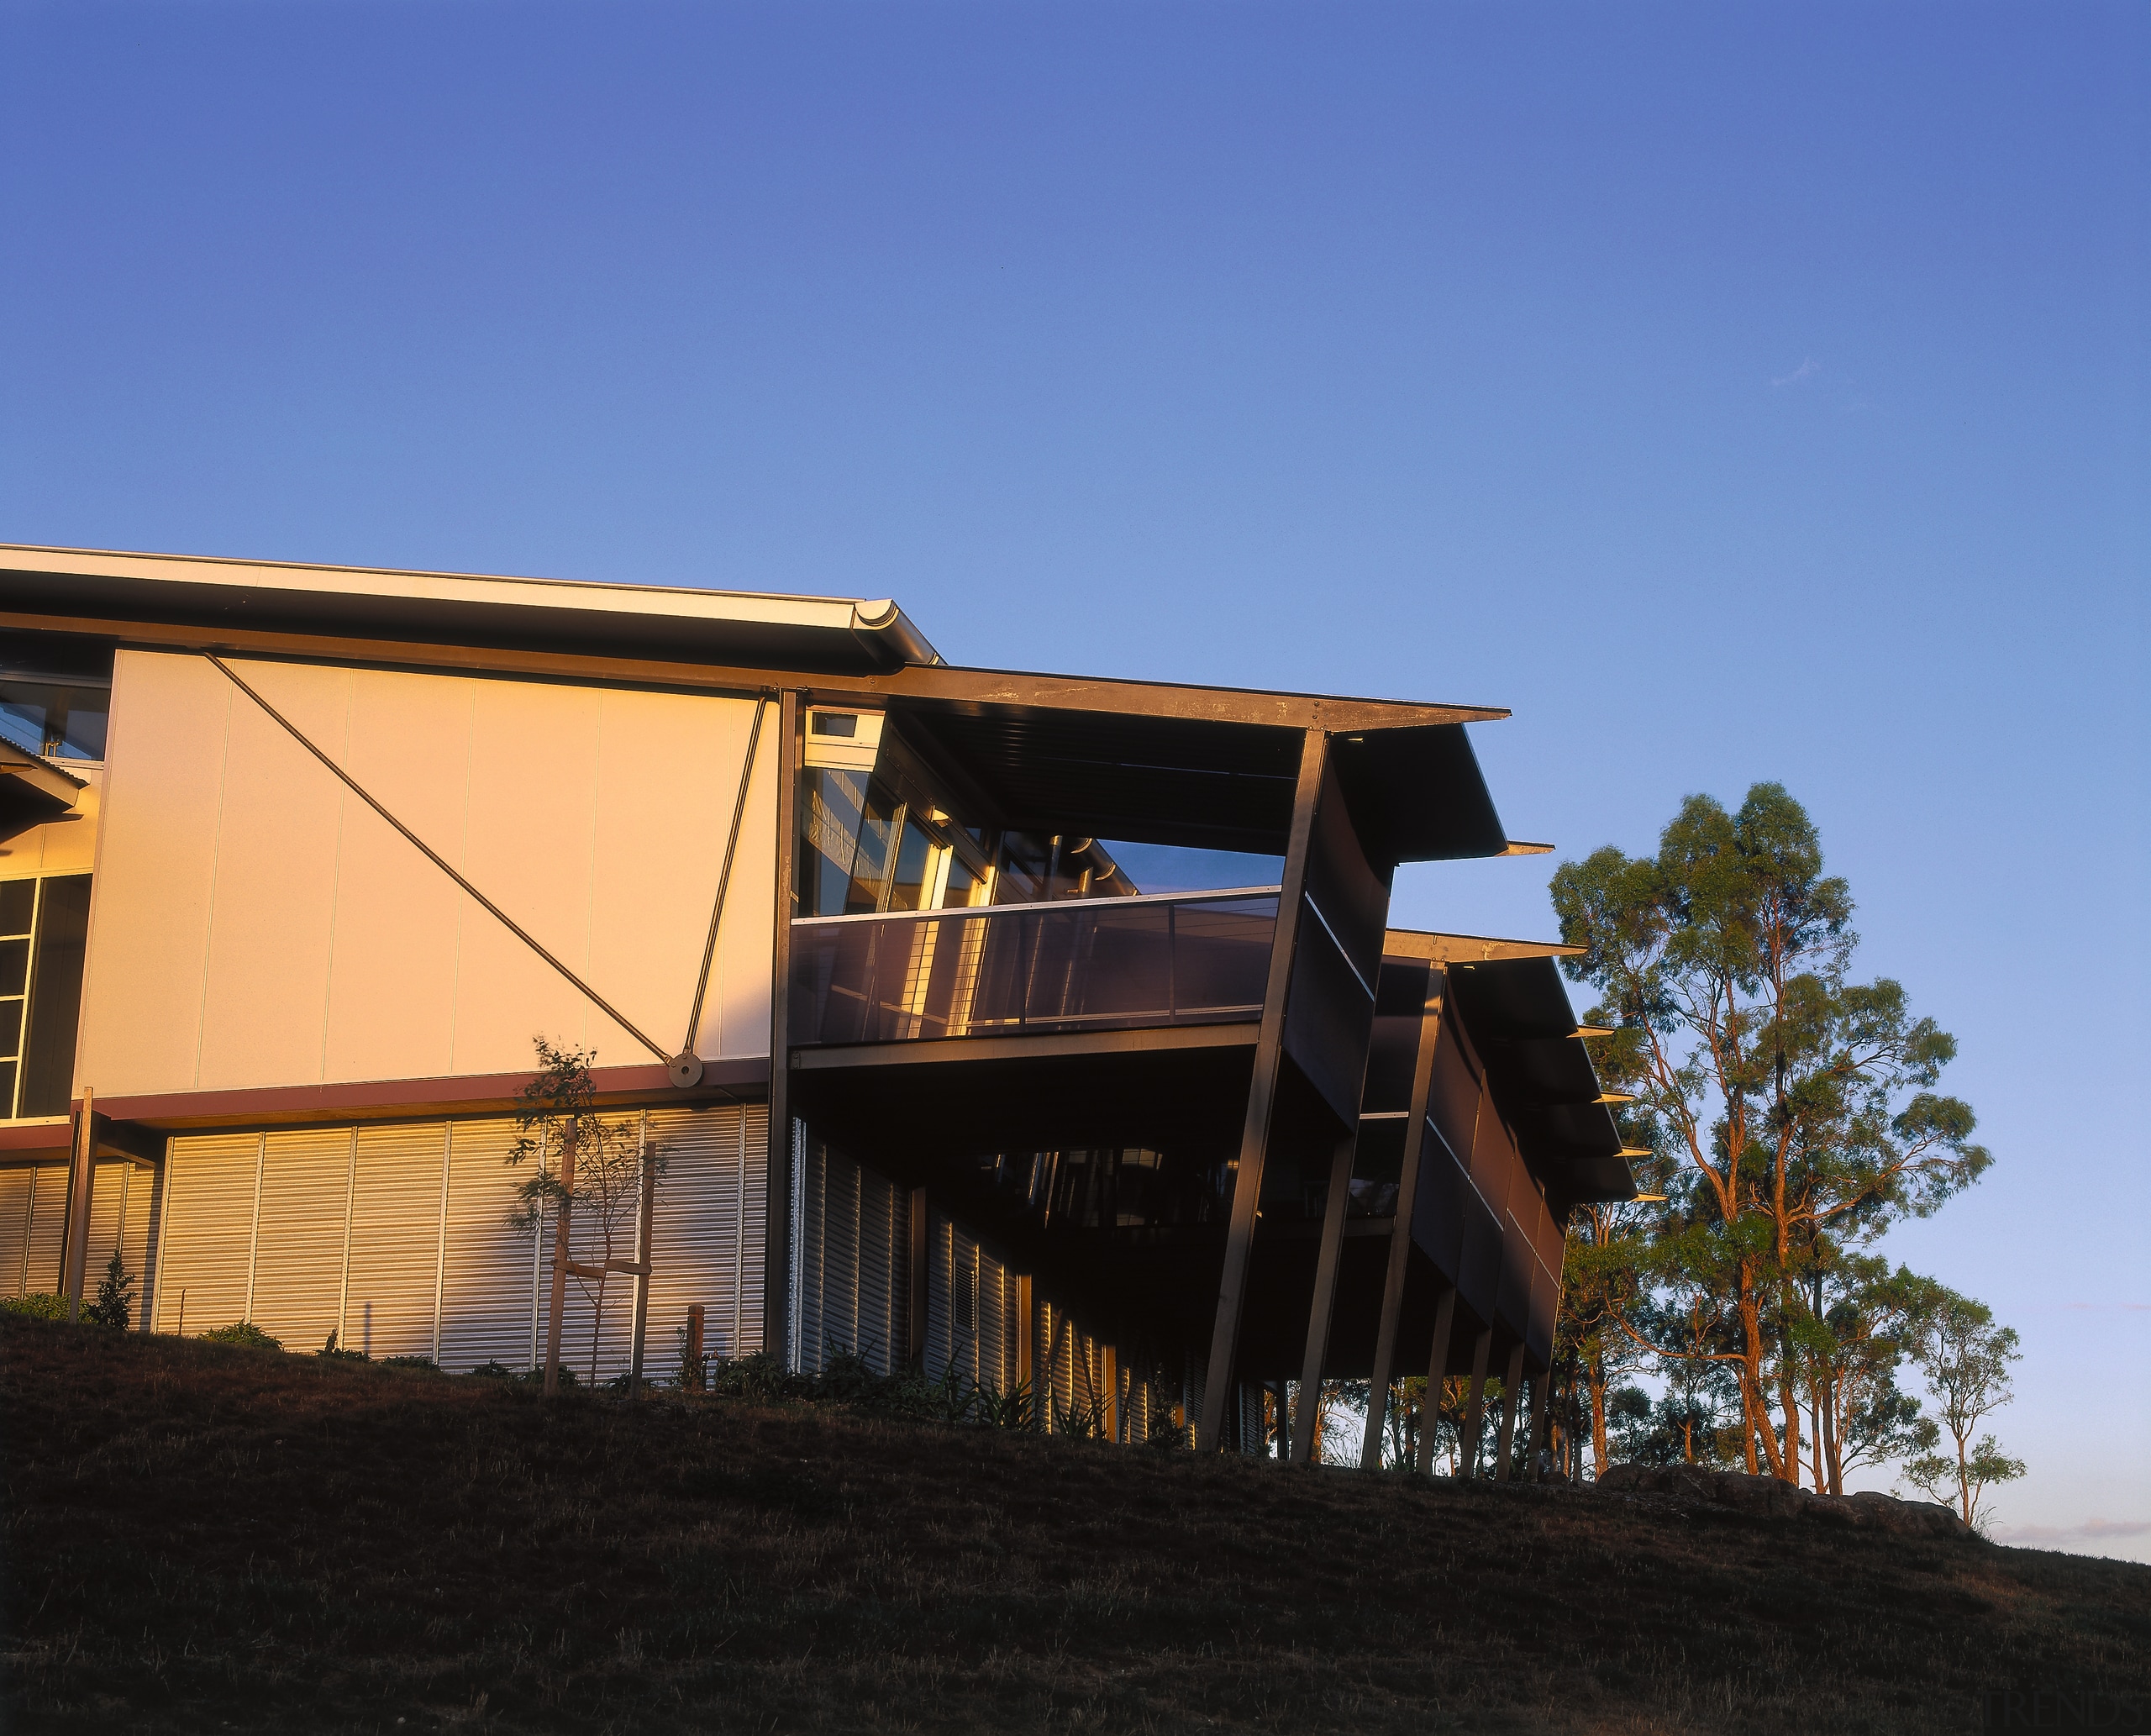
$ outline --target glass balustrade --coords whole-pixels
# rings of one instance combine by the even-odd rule
[[[1251,1020],[1260,1018],[1280,896],[1274,887],[1228,892],[991,906],[923,913],[799,918],[793,924],[790,1024],[792,1044],[805,1046],[1095,1030]]]

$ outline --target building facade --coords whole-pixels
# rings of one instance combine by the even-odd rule
[[[1390,930],[1389,886],[1399,863],[1513,853],[1465,734],[1481,708],[1029,675],[949,666],[892,603],[10,548],[0,556],[0,1292],[82,1291],[114,1251],[140,1281],[142,1329],[196,1333],[249,1319],[289,1344],[521,1370],[541,1360],[552,1244],[514,1215],[514,1107],[544,1042],[592,1054],[599,1105],[659,1179],[616,1271],[578,1219],[562,1361],[583,1372],[666,1371],[691,1307],[714,1355],[770,1352],[808,1371],[839,1351],[1034,1396],[1044,1427],[1307,1456],[1313,1431],[1291,1408],[1326,1378],[1501,1372],[1509,1394],[1547,1368],[1570,1207],[1633,1192],[1623,1153],[1548,946]]]

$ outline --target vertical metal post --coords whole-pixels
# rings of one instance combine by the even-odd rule
[[[1442,974],[1430,970],[1415,1064],[1407,1124],[1370,1386],[1368,1419],[1362,1447],[1361,1469],[1378,1470],[1391,1386],[1394,1376],[1395,1345],[1411,1252],[1417,1187],[1423,1159],[1435,1047],[1439,1037]]]
[[[89,1222],[93,1192],[96,1151],[100,1118],[94,1111],[94,1091],[85,1086],[71,1131],[69,1185],[63,1221],[61,1293],[66,1302],[70,1323],[79,1321],[86,1274]]]
[[[1443,1280],[1442,1293],[1437,1307],[1414,1468],[1421,1475],[1430,1475],[1433,1470],[1440,1406],[1453,1335],[1457,1286]]]
[[[1507,1482],[1512,1479],[1515,1434],[1521,1420],[1520,1407],[1526,1347],[1520,1339],[1512,1349],[1504,1376],[1501,1413],[1501,1433],[1496,1452],[1496,1481]]]
[[[702,1357],[705,1338],[705,1311],[702,1303],[690,1304],[687,1315],[686,1343],[681,1372],[683,1384],[692,1382],[692,1390],[698,1391],[703,1389]]]
[[[1549,1446],[1550,1439],[1550,1400],[1553,1385],[1551,1365],[1532,1376],[1532,1419],[1528,1476],[1533,1481],[1539,1478],[1541,1455]]]
[[[570,1255],[571,1202],[574,1183],[576,1139],[572,1126],[564,1133],[561,1143],[560,1195],[556,1207],[542,1394],[549,1398],[557,1394],[565,1290]]]
[[[1459,1460],[1459,1474],[1467,1480],[1476,1476],[1484,1409],[1485,1387],[1490,1358],[1492,1334],[1491,1326],[1482,1327],[1475,1336]]]
[[[648,1111],[639,1116],[639,1160],[641,1186],[639,1214],[634,1297],[629,1398],[639,1397],[644,1378],[647,1319],[651,1275],[655,1183],[655,1170],[650,1149]]]
[[[1239,1154],[1207,1375],[1206,1400],[1196,1449],[1205,1454],[1217,1451],[1221,1415],[1234,1378],[1246,1286],[1281,1060],[1285,1007],[1304,894],[1315,814],[1328,755],[1326,733],[1312,728],[1304,734],[1293,813]]]
[[[763,1348],[776,1355],[781,1366],[792,1366],[789,1317],[792,1147],[789,1086],[789,1010],[798,773],[802,708],[799,692],[787,689],[781,695],[777,731],[775,862],[766,1176]]]
[[[1310,1463],[1318,1434],[1323,1366],[1326,1360],[1356,1141],[1349,1134],[1334,1147],[1298,1396],[1298,1413],[1292,1422],[1292,1464]]]

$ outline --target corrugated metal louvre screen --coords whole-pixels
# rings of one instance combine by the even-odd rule
[[[65,1165],[37,1165],[27,1244],[25,1294],[55,1293],[59,1289],[66,1216],[68,1171]]]
[[[908,1197],[892,1182],[809,1134],[802,1142],[796,1182],[794,1222],[794,1346],[797,1367],[818,1372],[834,1351],[853,1351],[883,1374],[900,1365],[907,1336],[904,1322],[908,1297]]]
[[[712,1355],[732,1359],[759,1350],[763,1342],[761,1298],[766,1186],[766,1110],[730,1107],[703,1112],[658,1111],[649,1116],[649,1135],[665,1160],[654,1229],[645,1370],[654,1375],[669,1370],[674,1344],[691,1304],[704,1308],[705,1349]]]
[[[262,1165],[251,1318],[256,1324],[296,1351],[318,1349],[339,1327],[343,1275],[346,1194],[350,1170],[353,1138],[349,1129],[271,1132]]]
[[[349,1274],[339,1344],[372,1356],[434,1356],[444,1182],[448,1148],[445,1124],[360,1127],[353,1180]]]
[[[153,1170],[135,1169],[130,1176],[125,1202],[123,1255],[129,1270],[138,1275],[136,1329],[149,1331],[153,1317],[157,1250],[156,1228],[166,1171],[161,1167]]]
[[[173,1333],[181,1327],[195,1334],[241,1322],[248,1308],[254,1242],[254,1213],[263,1139],[260,1133],[175,1136],[170,1143],[154,1313],[155,1330]]]
[[[455,1123],[450,1128],[445,1235],[443,1265],[439,1363],[459,1373],[492,1362],[518,1370],[535,1365],[534,1305],[540,1253],[537,1231],[512,1229],[508,1220],[520,1207],[515,1190],[535,1169],[534,1162],[512,1168],[504,1160],[517,1135],[513,1123],[504,1119]]]
[[[26,1280],[32,1211],[37,1173],[32,1167],[0,1169],[0,1295],[13,1297],[27,1294]]]

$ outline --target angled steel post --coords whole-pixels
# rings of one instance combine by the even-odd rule
[[[1296,1407],[1291,1430],[1291,1463],[1310,1463],[1319,1425],[1322,1370],[1328,1349],[1356,1141],[1353,1134],[1338,1140],[1333,1151]]]
[[[1430,970],[1409,1107],[1409,1113],[1370,1386],[1368,1422],[1363,1439],[1361,1469],[1380,1468],[1382,1435],[1394,1367],[1396,1339],[1411,1249],[1417,1186],[1423,1154],[1436,1043],[1439,1039],[1441,995],[1434,985],[1445,980]],[[1437,1347],[1445,1358],[1446,1342]]]
[[[1504,1388],[1501,1406],[1501,1434],[1497,1445],[1495,1481],[1510,1481],[1513,1467],[1513,1449],[1516,1430],[1521,1420],[1520,1401],[1526,1348],[1520,1339],[1512,1349],[1504,1376]]]
[[[1285,1006],[1304,893],[1314,817],[1328,755],[1327,735],[1316,727],[1304,733],[1291,830],[1242,1138],[1207,1373],[1205,1401],[1196,1450],[1207,1454],[1217,1451],[1223,1413],[1233,1383],[1245,1290],[1282,1052]]]
[[[1492,1334],[1491,1326],[1482,1327],[1475,1338],[1473,1359],[1459,1460],[1460,1474],[1467,1480],[1476,1476],[1484,1410],[1485,1386],[1490,1359]]]
[[[61,1294],[66,1302],[70,1323],[78,1322],[86,1278],[88,1236],[99,1126],[103,1118],[94,1112],[94,1091],[85,1086],[71,1131],[69,1183],[63,1222]]]
[[[1453,1335],[1457,1292],[1456,1286],[1444,1280],[1442,1294],[1437,1307],[1414,1468],[1421,1475],[1432,1474],[1442,1393]]]

